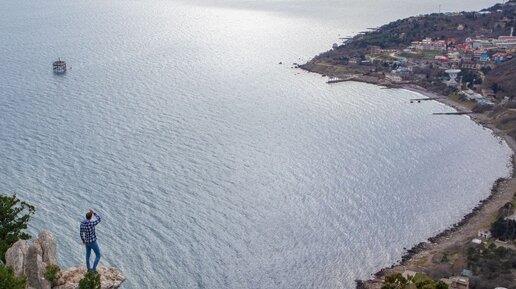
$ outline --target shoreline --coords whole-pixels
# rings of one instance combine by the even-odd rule
[[[504,132],[495,127],[488,115],[481,113],[468,114],[472,121],[492,131],[494,135],[504,141],[513,152],[510,160],[512,167],[512,174],[505,178],[499,178],[493,183],[489,196],[482,200],[467,214],[458,221],[442,231],[422,242],[416,244],[411,248],[406,249],[406,253],[401,256],[401,261],[395,263],[389,267],[385,267],[373,274],[374,278],[367,280],[356,280],[356,289],[378,289],[382,287],[384,277],[395,272],[402,272],[408,270],[419,272],[430,269],[431,265],[423,265],[436,254],[452,247],[468,243],[477,236],[478,231],[488,228],[492,221],[492,216],[504,205],[512,200],[516,189],[516,141]],[[388,88],[409,90],[429,98],[439,98],[435,100],[460,112],[470,112],[470,109],[457,102],[452,100],[447,97],[411,83],[395,84],[368,77],[364,78],[359,76],[341,82],[352,81],[366,83]],[[301,67],[301,69],[318,74],[320,73]]]
[[[408,270],[419,272],[429,268],[430,266],[419,265],[424,261],[428,261],[436,254],[452,247],[469,243],[471,239],[477,237],[477,232],[489,227],[492,221],[492,216],[497,213],[501,207],[512,200],[516,189],[516,180],[515,176],[516,164],[516,141],[508,135],[497,128],[490,121],[490,117],[482,113],[477,113],[468,115],[471,120],[480,125],[492,131],[495,136],[501,138],[513,152],[510,160],[512,167],[512,172],[509,177],[497,179],[493,184],[490,193],[488,197],[479,201],[479,204],[457,222],[446,229],[406,250],[406,253],[401,257],[401,261],[384,268],[373,274],[374,278],[369,280],[356,280],[356,289],[365,289],[380,288],[383,282],[382,278],[394,272],[402,272]],[[413,84],[404,84],[398,89],[403,89],[418,93],[429,98],[439,98],[435,100],[454,109],[458,112],[466,112],[471,110],[457,102],[452,100],[445,96],[428,90]]]

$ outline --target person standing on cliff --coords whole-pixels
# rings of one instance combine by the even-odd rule
[[[86,215],[86,219],[81,222],[80,227],[80,234],[82,241],[85,246],[86,250],[86,263],[88,271],[92,271],[95,273],[97,273],[96,269],[101,257],[100,249],[97,243],[97,239],[95,231],[95,226],[99,224],[101,221],[100,215],[96,214],[91,207]],[[91,250],[93,250],[95,254],[95,259],[93,265],[93,269],[91,269],[90,264],[90,260]],[[93,221],[91,220],[94,215],[96,219]]]

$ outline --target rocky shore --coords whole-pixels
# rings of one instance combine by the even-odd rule
[[[57,265],[57,242],[53,234],[49,231],[44,230],[37,236],[39,237],[31,242],[23,240],[17,241],[6,253],[6,265],[11,266],[18,277],[26,276],[28,283],[28,289],[78,289],[80,280],[85,276],[86,270],[85,266],[75,266],[62,271],[59,279],[52,283],[44,277],[49,265]],[[126,279],[122,272],[115,268],[104,266],[99,266],[98,271],[101,277],[101,289],[118,289]]]
[[[403,272],[407,270],[418,272],[430,273],[437,268],[431,261],[435,256],[452,248],[470,243],[473,238],[477,236],[478,230],[486,229],[491,222],[492,216],[505,204],[513,198],[516,187],[516,180],[513,178],[508,179],[500,178],[493,185],[490,196],[482,201],[468,214],[461,220],[449,228],[425,241],[418,244],[407,250],[400,262],[389,267],[380,270],[374,274],[374,278],[369,280],[356,280],[356,289],[377,289],[382,287],[384,277],[392,273],[399,272]]]

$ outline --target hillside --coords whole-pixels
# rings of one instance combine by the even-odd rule
[[[357,35],[336,48],[321,54],[314,59],[326,57],[333,59],[338,59],[344,56],[358,56],[366,52],[369,46],[378,46],[384,49],[394,49],[409,46],[412,42],[420,40],[424,38],[441,39],[455,38],[458,41],[463,41],[468,37],[474,36],[493,37],[510,34],[510,27],[516,26],[516,21],[513,19],[516,14],[516,0],[512,0],[503,5],[499,4],[479,12],[467,12],[432,14],[411,17],[394,21],[388,24],[382,26],[376,30]],[[458,28],[462,25],[462,29]]]
[[[491,87],[496,86],[502,95],[516,97],[516,60],[513,60],[503,63],[497,66],[492,70],[488,72],[485,76],[484,87],[488,88]]]

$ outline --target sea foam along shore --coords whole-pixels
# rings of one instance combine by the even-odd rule
[[[506,134],[495,127],[488,115],[479,113],[467,115],[478,124],[492,131],[495,136],[506,142],[513,152],[511,160],[512,174],[509,178],[501,178],[495,181],[492,187],[490,195],[479,203],[470,213],[465,216],[458,222],[447,229],[428,239],[428,241],[419,243],[406,251],[399,263],[383,269],[374,274],[374,278],[366,281],[361,280],[357,280],[357,289],[372,288],[380,288],[382,283],[382,278],[391,273],[396,272],[402,272],[406,270],[419,271],[431,270],[432,263],[423,261],[429,261],[435,255],[451,247],[470,242],[477,234],[478,230],[485,229],[489,227],[493,217],[503,205],[511,201],[516,190],[516,183],[515,172],[516,162],[515,158],[516,150],[516,141]],[[409,90],[430,98],[438,98],[437,101],[451,107],[460,112],[470,111],[470,110],[459,103],[415,85],[404,85],[401,89]]]

